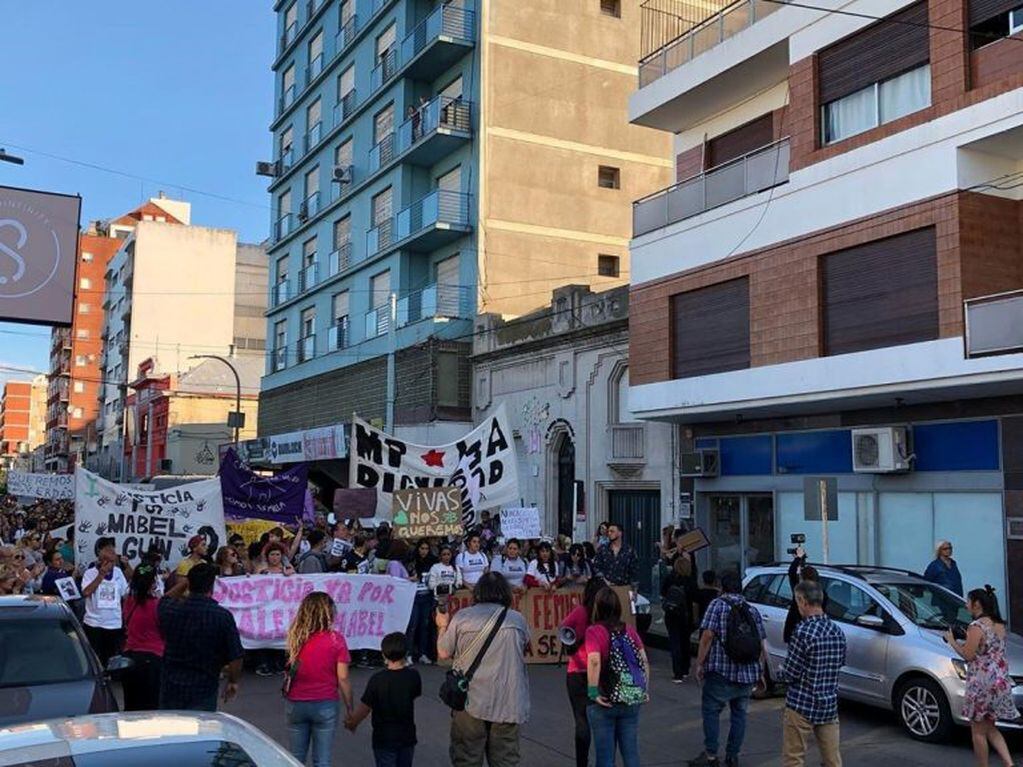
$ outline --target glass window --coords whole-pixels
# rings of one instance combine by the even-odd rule
[[[378,60],[383,58],[394,45],[396,41],[396,25],[392,24],[376,39],[376,51]]]
[[[602,14],[609,16],[620,18],[621,16],[621,0],[600,0],[600,9]]]
[[[831,143],[860,133],[878,125],[877,110],[876,84],[824,105],[824,143]]]
[[[394,104],[389,104],[386,108],[375,115],[374,122],[374,144],[378,143],[385,137],[393,132],[394,120]]]
[[[73,391],[76,393],[84,393],[85,389],[85,385],[84,382],[79,380],[73,382]]]
[[[339,322],[342,318],[348,316],[350,307],[349,308],[350,298],[349,291],[345,290],[334,295],[332,301],[333,316],[335,323]]]
[[[80,289],[87,290],[91,289],[92,285],[91,279],[83,276],[80,280]]]
[[[925,65],[884,81],[869,86],[823,106],[822,126],[823,142],[828,144],[850,137],[927,107],[931,102],[929,65]]]
[[[619,423],[631,423],[639,421],[633,415],[629,405],[629,372],[627,367],[619,377],[616,385],[617,389],[617,406],[616,421]]]
[[[349,167],[353,165],[353,143],[350,138],[341,144],[335,149],[334,162],[336,166],[345,167]]]
[[[317,239],[315,236],[303,243],[303,264],[305,268],[313,265],[316,261]]]
[[[354,14],[354,0],[342,0],[340,7],[340,27],[344,27],[352,18]]]
[[[79,314],[86,314],[90,313],[91,309],[90,304],[86,303],[79,303]]]
[[[964,601],[941,588],[932,584],[914,583],[891,583],[887,584],[874,584],[874,588],[889,600],[910,620],[923,628],[944,629],[953,626],[967,626],[973,620]]]
[[[282,78],[282,83],[283,91],[286,93],[295,86],[295,65],[290,65],[284,72]]]
[[[276,269],[277,281],[278,283],[283,282],[287,279],[288,273],[288,257],[284,256],[276,261]]]
[[[71,622],[59,620],[19,620],[0,621],[0,657],[4,657],[4,663],[0,664],[0,688],[71,682],[89,678],[92,672],[82,640]]]
[[[290,191],[286,191],[279,196],[278,201],[278,215],[282,217],[291,213],[291,195]]]
[[[748,602],[756,604],[767,604],[766,597],[772,580],[775,576],[768,574],[764,574],[753,577],[743,590],[743,596]]]
[[[390,286],[390,274],[389,270],[376,275],[371,278],[371,307],[376,308],[386,305],[389,301],[391,289]]]
[[[620,276],[620,258],[614,255],[600,254],[598,257],[598,276],[616,278]]]
[[[304,339],[315,334],[315,326],[316,312],[315,307],[310,307],[302,311],[301,316],[301,334]]]
[[[339,102],[343,100],[347,94],[354,90],[355,84],[355,72],[354,65],[347,68],[338,78],[338,91],[337,96]]]
[[[275,349],[284,349],[287,345],[287,320],[281,320],[275,324],[274,331]]]
[[[930,89],[931,81],[929,66],[924,66],[882,82],[879,87],[880,124],[886,123],[929,106],[931,99]]]
[[[851,583],[834,578],[822,577],[821,581],[827,598],[826,613],[833,619],[841,622],[854,623],[859,616],[866,615],[885,617],[879,604],[863,590]]]
[[[292,126],[289,126],[284,129],[280,135],[279,143],[280,153],[281,155],[285,155],[291,151],[293,144],[293,130]]]
[[[602,165],[598,167],[598,186],[602,188],[613,189],[620,189],[620,169],[616,167]]]
[[[312,131],[317,124],[321,121],[321,99],[316,99],[307,109],[307,130]]]
[[[351,236],[351,220],[349,216],[345,217],[334,222],[333,233],[333,246],[335,250],[350,242]]]
[[[285,12],[284,23],[286,30],[297,22],[298,10],[298,3],[296,2],[289,6]]]
[[[308,198],[318,191],[319,166],[317,166],[306,173],[304,182],[305,190],[305,197]]]
[[[93,254],[88,252],[82,252],[82,262],[88,263],[93,261]]]
[[[216,767],[224,765],[243,767],[257,764],[256,759],[237,744],[225,741],[207,740],[206,741],[161,743],[157,745],[137,745],[133,743],[123,748],[108,748],[91,753],[77,753],[73,756],[56,756],[45,760],[46,767],[132,767],[143,764],[149,767]],[[42,763],[38,758],[29,761],[13,763],[13,767],[33,767]]]
[[[321,29],[309,42],[309,57],[310,65],[314,65],[315,61],[323,53],[323,33]]]
[[[392,189],[389,187],[372,198],[371,205],[371,215],[374,226],[379,226],[389,220],[392,212]]]

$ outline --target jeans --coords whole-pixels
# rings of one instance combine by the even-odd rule
[[[430,635],[434,599],[431,593],[416,593],[406,635],[409,653],[416,662],[422,655],[431,656]]]
[[[607,707],[594,703],[589,705],[587,713],[595,749],[595,767],[614,767],[616,749],[621,753],[623,767],[639,767],[640,763],[638,743],[639,706],[629,706],[622,703]]]
[[[587,685],[587,678],[585,673],[567,673],[567,687],[569,700],[572,708],[575,727],[575,758],[577,767],[587,767],[591,740],[591,734],[587,711],[590,702],[588,698]]]
[[[518,767],[520,760],[519,724],[491,722],[478,719],[464,711],[454,711],[451,720],[449,755],[453,767],[482,767],[485,758],[489,767]]]
[[[388,749],[374,748],[373,750],[376,767],[411,767],[413,763],[414,746],[401,747],[401,748]]]
[[[727,704],[730,709],[730,723],[726,751],[726,757],[738,757],[744,738],[748,705],[753,688],[753,684],[740,684],[732,682],[715,672],[708,672],[704,681],[702,696],[702,711],[705,748],[708,755],[716,756],[719,748],[720,722],[720,713]]]
[[[289,750],[298,761],[304,763],[311,743],[313,756],[313,767],[330,767],[332,746],[336,729],[340,703],[336,700],[323,700],[321,701],[286,701],[287,726],[289,737]]]

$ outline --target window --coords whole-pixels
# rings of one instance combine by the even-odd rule
[[[76,339],[88,339],[90,335],[89,329],[80,327],[76,329]]]
[[[79,314],[86,314],[90,313],[91,309],[90,304],[86,303],[79,303]]]
[[[323,69],[323,44],[324,36],[321,29],[310,41],[308,45],[309,75],[310,79],[316,77]]]
[[[972,0],[969,4],[969,19],[971,48],[976,49],[1023,31],[1023,7],[1019,7],[1019,0]]]
[[[390,270],[374,275],[371,279],[370,291],[371,295],[371,308],[377,308],[386,305],[390,299]]]
[[[315,236],[303,243],[303,268],[305,269],[314,265],[316,261],[317,239]]]
[[[84,393],[85,389],[85,385],[83,381],[77,380],[73,382],[73,389],[74,393]]]
[[[774,113],[767,113],[753,120],[708,140],[706,144],[707,168],[716,167],[743,156],[769,145],[774,141]]]
[[[300,319],[301,338],[308,338],[315,335],[315,329],[316,311],[315,307],[310,307],[302,311]]]
[[[75,355],[75,367],[82,367],[86,366],[86,357],[83,355]]]
[[[461,193],[461,166],[456,166],[455,168],[439,177],[436,183],[438,190]]]
[[[339,104],[355,89],[355,69],[353,64],[340,74],[337,81],[337,97]]]
[[[392,103],[375,115],[374,124],[373,139],[375,145],[393,132],[394,120],[394,105]]]
[[[615,423],[634,423],[638,420],[633,415],[629,405],[629,372],[626,366],[623,371],[619,376],[616,383],[615,411]]]
[[[287,344],[287,320],[282,320],[274,324],[274,341],[276,350],[281,350],[286,348]]]
[[[350,216],[346,216],[334,222],[333,229],[333,248],[336,250],[349,243],[351,238],[351,221]]]
[[[71,412],[72,418],[79,419],[83,418],[83,409],[80,407],[74,407]]]
[[[938,335],[938,300],[936,244],[935,228],[930,227],[859,245],[823,256],[821,265],[823,354],[834,355],[936,339]]]
[[[282,76],[282,91],[284,95],[285,103],[286,107],[294,97],[295,81],[295,67],[292,63],[284,72]]]
[[[290,163],[293,144],[293,130],[292,126],[289,126],[281,132],[279,139],[279,151],[282,158],[286,158],[286,162]]]
[[[340,324],[344,318],[348,317],[350,308],[350,295],[348,289],[335,294],[332,298],[332,313],[334,324]]]
[[[384,59],[394,46],[396,41],[396,25],[392,24],[376,39],[376,52],[378,61],[382,63]]]
[[[460,407],[459,384],[459,357],[456,352],[446,351],[437,352],[436,359],[436,403],[438,407]]]
[[[82,262],[87,263],[91,263],[94,258],[93,254],[89,252],[82,252]]]
[[[353,148],[353,140],[350,138],[341,143],[335,150],[334,157],[334,162],[335,166],[343,167],[347,168],[352,166],[354,157]]]
[[[824,105],[822,122],[823,142],[827,144],[836,142],[928,107],[931,102],[930,86],[931,81],[929,64],[884,81],[873,84],[842,98]]]
[[[620,189],[620,169],[616,167],[600,165],[598,169],[598,186],[602,188],[611,189]]]
[[[289,34],[288,31],[291,27],[297,23],[298,9],[298,3],[296,2],[290,5],[285,12],[284,19],[284,23],[286,34]]]
[[[671,296],[672,369],[675,379],[750,368],[749,293],[749,278],[741,278]]]
[[[291,195],[290,190],[281,194],[278,198],[278,213],[281,218],[291,213],[292,204],[291,201]]]
[[[823,577],[821,580],[827,600],[826,612],[831,619],[847,623],[854,623],[861,615],[871,615],[879,617],[884,617],[879,604],[861,589],[850,583],[835,578]]]
[[[598,257],[598,276],[616,278],[620,276],[620,258],[614,255],[600,254]]]
[[[304,183],[305,195],[306,200],[318,191],[319,166],[318,166],[305,173]]]
[[[157,215],[154,219],[158,222],[165,223],[167,219],[166,220],[166,216],[161,215]]]
[[[774,575],[766,574],[753,577],[747,584],[743,590],[743,595],[746,600],[753,604],[767,604],[766,597],[769,591]]]
[[[372,198],[371,205],[371,214],[372,222],[375,227],[380,226],[389,221],[392,211],[392,189],[389,187]]]
[[[306,110],[307,127],[306,140],[306,151],[309,151],[315,144],[319,143],[322,136],[321,109],[321,101],[318,97]]]
[[[88,655],[72,622],[64,620],[43,620],[19,619],[3,621],[0,625],[0,643],[6,648],[18,648],[16,663],[12,651],[0,672],[0,688],[75,682],[93,678]]]
[[[600,0],[600,9],[602,14],[618,18],[621,18],[621,4],[620,0]]]
[[[79,283],[80,289],[85,290],[90,290],[92,286],[91,278],[86,277],[82,277]]]
[[[353,17],[355,0],[342,0],[340,7],[340,28],[344,28]]]
[[[285,256],[278,259],[276,263],[276,280],[277,284],[285,282],[288,276],[288,257]]]

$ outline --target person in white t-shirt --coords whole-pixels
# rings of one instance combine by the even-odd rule
[[[489,567],[489,561],[486,555],[480,549],[481,544],[479,534],[471,533],[466,540],[466,549],[459,554],[455,561],[456,566],[466,587],[472,589]]]
[[[427,582],[428,587],[435,597],[449,596],[451,592],[462,586],[461,576],[457,568],[452,565],[453,552],[450,546],[445,545],[440,548],[439,557],[440,561],[432,565],[429,571]],[[439,593],[438,587],[446,587],[446,594]]]
[[[530,562],[526,578],[526,585],[531,588],[539,587],[549,590],[557,588],[561,583],[561,571],[558,563],[554,556],[551,544],[546,541],[542,541],[537,550],[537,558]]]
[[[503,554],[494,558],[491,568],[493,572],[500,572],[505,578],[513,591],[525,591],[524,582],[528,568],[527,562],[520,556],[521,546],[520,541],[516,538],[511,538],[506,542]]]
[[[122,600],[129,592],[130,567],[126,565],[128,572],[127,578],[118,566],[114,538],[102,537],[96,541],[95,552],[97,559],[85,572],[82,578],[82,595],[85,600],[85,613],[83,622],[86,635],[104,667],[112,656],[119,653],[123,637],[122,612]]]

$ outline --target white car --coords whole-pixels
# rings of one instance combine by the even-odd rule
[[[33,767],[37,765],[53,765],[57,767],[180,767],[302,767],[298,761],[253,726],[231,715],[218,713],[171,712],[140,712],[132,713],[90,715],[41,721],[0,728],[0,767]]]

